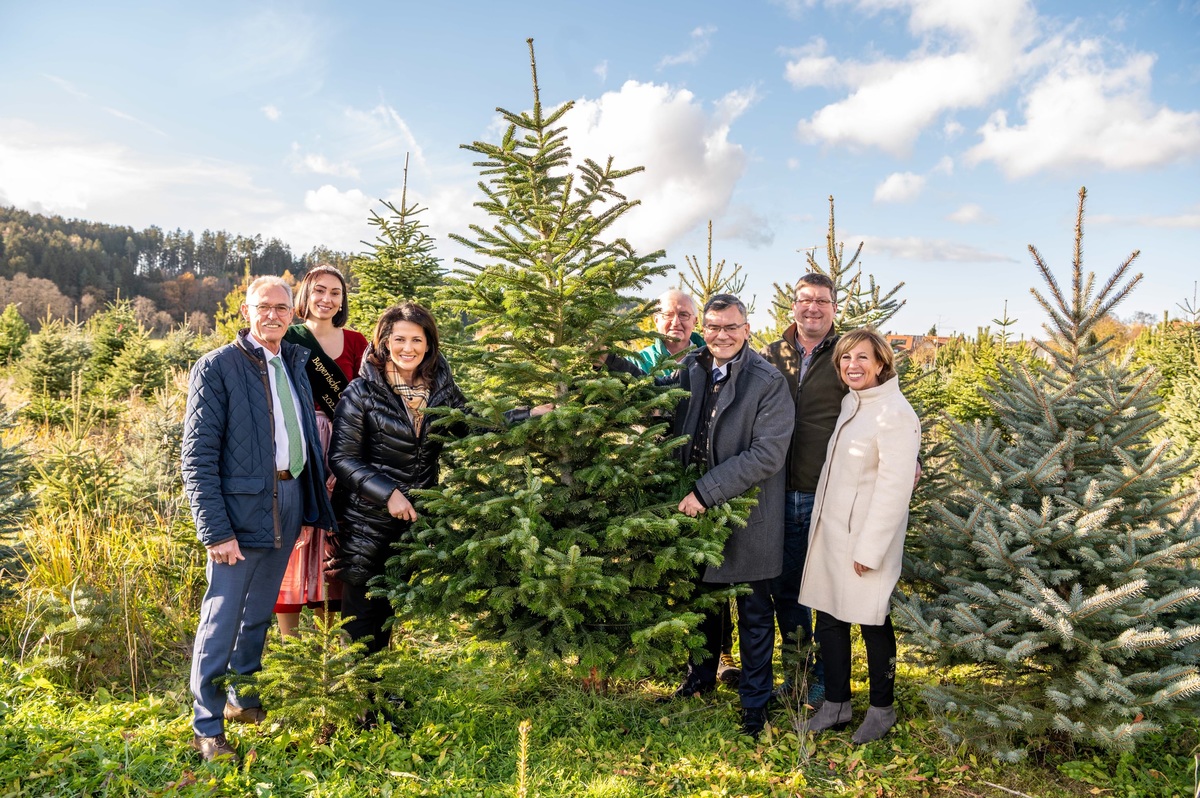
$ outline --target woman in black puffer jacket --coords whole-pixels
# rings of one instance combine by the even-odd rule
[[[352,381],[337,404],[329,453],[329,466],[338,479],[333,499],[339,529],[333,566],[344,585],[342,615],[347,619],[346,628],[353,640],[365,642],[372,653],[384,649],[389,644],[390,630],[383,629],[393,610],[385,598],[368,598],[368,580],[383,573],[394,543],[405,534],[418,516],[409,498],[411,490],[433,487],[438,480],[441,442],[430,438],[428,408],[442,406],[463,408],[466,402],[439,350],[436,324],[430,312],[417,303],[405,302],[386,310],[380,317],[357,379]]]

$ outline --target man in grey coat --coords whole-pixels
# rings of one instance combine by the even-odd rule
[[[302,522],[335,529],[328,496],[310,386],[304,369],[310,350],[282,341],[292,317],[291,287],[278,277],[260,277],[250,284],[240,312],[249,325],[236,340],[203,356],[190,373],[182,446],[182,478],[200,540],[206,549],[208,587],[202,603],[194,646],[190,682],[194,700],[193,745],[205,760],[238,758],[224,733],[224,720],[259,724],[267,715],[256,697],[239,696],[235,684],[219,685],[226,677],[248,676],[258,671],[274,603]]]
[[[758,487],[758,502],[745,527],[735,529],[726,542],[722,566],[706,568],[697,584],[747,584],[751,592],[737,597],[742,671],[739,689],[742,709],[742,731],[754,737],[764,728],[773,679],[774,618],[769,581],[782,572],[785,475],[783,469],[794,422],[794,409],[784,377],[748,345],[750,332],[744,304],[735,296],[720,293],[709,300],[703,313],[705,347],[687,356],[681,365],[680,386],[691,394],[678,405],[674,421],[674,434],[689,436],[679,453],[685,464],[697,464],[703,472],[690,493],[680,502],[679,510],[692,517]],[[715,611],[700,624],[707,642],[703,657],[689,661],[687,678],[673,696],[682,697],[710,691],[715,686],[720,644],[720,617]]]

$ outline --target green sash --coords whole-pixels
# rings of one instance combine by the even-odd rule
[[[297,324],[289,327],[283,339],[302,346],[312,351],[305,368],[310,383],[317,408],[323,410],[332,420],[338,399],[349,383],[347,377],[334,360],[325,353],[311,331],[303,324]]]

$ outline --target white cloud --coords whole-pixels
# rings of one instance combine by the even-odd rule
[[[954,159],[950,156],[943,156],[933,168],[930,173],[937,173],[947,175],[953,175],[954,171]]]
[[[984,213],[982,207],[977,204],[971,203],[967,203],[951,213],[945,218],[949,221],[962,224],[968,224],[978,222],[984,219]]]
[[[688,48],[679,54],[665,56],[658,62],[658,68],[687,64],[697,64],[701,58],[707,54],[711,46],[711,36],[717,29],[713,25],[694,28],[690,35],[692,42]]]
[[[355,252],[363,249],[362,241],[368,237],[370,228],[367,221],[373,201],[358,188],[342,191],[328,183],[316,189],[305,191],[302,211],[278,214],[262,223],[265,235],[277,237],[288,242],[295,252],[303,252],[317,245],[327,246],[338,250]]]
[[[620,182],[619,190],[642,203],[614,226],[613,234],[626,236],[640,252],[668,246],[691,227],[720,216],[728,206],[732,192],[745,167],[746,155],[741,146],[729,140],[731,125],[758,98],[753,89],[727,94],[709,114],[689,91],[656,84],[627,81],[619,91],[607,92],[595,100],[580,100],[564,118],[575,159],[590,157],[602,163],[612,154],[616,168],[643,166],[647,169]]]
[[[85,99],[89,99],[89,95],[75,86],[73,83],[61,77],[49,74],[43,73],[43,77],[50,81],[67,93],[78,98]]]
[[[344,115],[348,128],[346,135],[347,158],[355,162],[359,162],[384,158],[397,159],[402,163],[404,154],[411,153],[413,162],[424,163],[424,154],[407,123],[394,108],[384,102],[368,110],[348,108]]]
[[[966,153],[970,163],[994,162],[1008,177],[1017,178],[1047,170],[1078,169],[1137,169],[1161,166],[1200,154],[1200,112],[1183,113],[1155,105],[1150,98],[1151,71],[1155,57],[1145,54],[1130,54],[1120,64],[1110,65],[1103,56],[1109,47],[1100,41],[1090,40],[1061,46],[1062,57],[1022,100],[1024,124],[1009,124],[1007,112],[997,110],[979,130],[982,141]]]
[[[1129,217],[1104,214],[1099,214],[1088,217],[1089,223],[1100,225],[1139,225],[1149,227],[1176,229],[1200,229],[1200,210],[1169,215],[1151,216],[1146,215]]]
[[[102,107],[103,111],[116,118],[130,122],[160,136],[167,136],[165,132],[134,116],[114,108],[108,107]]]
[[[733,239],[742,241],[752,248],[758,248],[771,245],[775,238],[775,233],[767,217],[744,205],[738,205],[731,208],[714,227],[714,235],[721,239]]]
[[[324,32],[318,17],[285,6],[277,9],[261,8],[243,15],[222,15],[220,29],[198,28],[190,31],[190,48],[197,51],[193,62],[208,80],[244,89],[247,85],[268,85],[300,73],[308,73],[321,70],[325,56],[321,43]],[[211,57],[214,52],[220,52],[220,58]]]
[[[269,104],[262,107],[261,110],[266,118],[271,122],[278,121],[281,117],[281,111],[274,105]]]
[[[909,172],[891,174],[881,183],[876,187],[873,198],[875,202],[885,203],[906,202],[918,197],[924,188],[926,181],[925,177]]]
[[[1017,262],[1014,258],[1004,255],[985,252],[967,244],[939,239],[927,239],[916,237],[893,237],[850,236],[845,240],[860,240],[864,242],[864,252],[875,254],[880,253],[896,258],[924,262],[988,263],[1007,262]]]
[[[293,143],[290,160],[292,171],[296,173],[309,173],[339,177],[360,178],[360,172],[354,165],[348,162],[332,162],[322,154],[312,153],[302,153],[299,143]]]
[[[944,139],[953,141],[964,132],[962,124],[949,115],[959,110],[984,110],[989,120],[977,130],[979,141],[967,152],[968,163],[994,162],[1008,177],[1022,177],[1044,171],[1070,169],[1137,169],[1167,165],[1200,154],[1200,112],[1181,112],[1152,102],[1150,88],[1154,55],[1127,52],[1108,40],[1080,38],[1074,27],[1063,28],[1055,19],[1039,16],[1031,0],[998,0],[986,3],[967,3],[956,0],[826,0],[831,4],[849,5],[863,15],[903,14],[915,43],[906,55],[859,60],[834,57],[821,37],[791,51],[784,76],[798,89],[815,86],[847,90],[844,98],[820,108],[796,125],[803,141],[854,148],[876,148],[896,156],[907,155],[920,135],[940,122]],[[997,103],[1015,90],[1022,120]],[[796,8],[798,0],[784,4]]]
[[[795,19],[799,19],[803,18],[805,10],[815,7],[817,0],[770,0],[771,4],[782,7],[789,16]]]
[[[188,157],[170,161],[147,157],[140,152],[121,145],[43,129],[21,120],[0,119],[0,193],[8,202],[22,208],[137,224],[166,224],[161,203],[152,207],[160,218],[149,218],[146,196],[171,197],[180,205],[218,202],[229,215],[274,209],[265,192],[255,188],[246,173],[228,164]],[[200,229],[199,222],[186,225]]]
[[[942,114],[955,109],[979,107],[1005,89],[1021,69],[1023,49],[1031,40],[1033,12],[1028,0],[999,0],[985,4],[961,3],[950,0],[910,0],[903,5],[910,10],[909,29],[922,42],[907,58],[863,62],[837,59],[825,54],[826,43],[818,38],[796,52],[785,68],[785,76],[797,88],[817,86],[850,88],[847,98],[823,107],[797,126],[803,140],[855,147],[875,147],[898,156],[908,153],[919,134]],[[862,1],[859,7],[873,12],[880,5]]]
[[[604,60],[598,64],[593,68],[593,73],[599,78],[602,83],[606,82],[608,73],[608,61]]]

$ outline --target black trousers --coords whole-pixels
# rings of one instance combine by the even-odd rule
[[[851,701],[851,624],[818,610],[816,614],[815,632],[824,666],[826,691],[826,700],[834,702]],[[895,633],[889,614],[881,625],[859,625],[866,649],[868,665],[870,706],[882,708],[890,707],[894,702],[895,668],[897,650]]]
[[[739,636],[742,672],[739,687],[741,706],[748,708],[764,707],[769,700],[773,686],[772,658],[774,646],[774,614],[768,579],[748,583],[752,593],[737,597]],[[701,659],[693,658],[688,663],[688,678],[703,684],[714,684],[725,630],[729,628],[728,602],[723,607],[705,615],[698,629],[705,637],[706,643]],[[717,585],[699,583],[697,589],[715,589]]]
[[[347,621],[344,627],[353,641],[366,643],[368,653],[376,653],[387,647],[390,642],[391,630],[390,626],[385,630],[385,625],[393,616],[393,609],[387,598],[376,598],[368,597],[369,587],[344,584],[341,614]]]

